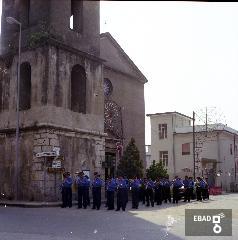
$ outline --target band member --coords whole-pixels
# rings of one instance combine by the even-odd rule
[[[209,189],[208,178],[205,178],[206,186],[205,190],[206,198],[207,199],[209,200]]]
[[[207,183],[202,177],[200,180],[201,193],[203,201],[204,200],[207,198]]]
[[[85,191],[84,186],[84,176],[83,172],[80,172],[76,178],[76,183],[78,190],[78,209],[82,208],[83,203],[84,189]]]
[[[63,181],[61,186],[62,190],[62,206],[60,207],[64,208],[68,207],[71,208],[72,206],[72,187],[73,181],[71,177],[69,172],[65,172],[63,175]]]
[[[179,188],[183,186],[183,184],[181,180],[177,175],[173,181],[173,203],[178,203],[179,197]]]
[[[150,206],[150,203],[153,208],[154,206],[154,189],[155,185],[151,178],[146,182],[146,204],[147,202],[146,206]]]
[[[126,191],[127,193],[127,187],[128,187],[125,179],[121,178],[123,177],[121,176],[120,175],[117,181],[117,207],[116,211],[120,211],[120,209],[121,207],[123,211],[125,211],[127,200]]]
[[[85,176],[86,180],[85,178],[85,185],[84,183],[85,187],[85,196],[87,204],[87,206],[90,206],[90,199],[89,192],[90,184],[90,180],[88,176],[86,174]]]
[[[128,176],[124,176],[124,180],[126,181],[127,188],[125,193],[126,195],[126,203],[128,203],[128,197],[129,185],[129,181],[127,177]]]
[[[198,176],[195,183],[196,189],[197,202],[198,201],[202,201],[201,193],[201,189],[200,182],[201,178],[199,177]]]
[[[89,192],[90,184],[90,180],[88,176],[83,174],[82,185],[83,190],[82,194],[83,200],[83,206],[85,210],[89,204],[90,206]]]
[[[159,179],[159,177],[155,183],[154,192],[154,201],[155,201],[157,205],[161,205],[162,204],[163,196],[162,191],[163,193],[163,184],[162,179]]]
[[[164,180],[164,185],[163,183],[164,189],[164,201],[166,204],[168,200],[171,204],[171,193],[170,189],[171,183],[169,180],[169,179],[168,175]]]
[[[114,208],[114,194],[117,187],[117,185],[116,181],[112,176],[109,180],[108,178],[107,187],[107,210],[113,210]]]
[[[141,186],[140,180],[136,177],[132,180],[131,184],[132,198],[132,208],[137,209],[138,209],[139,203],[139,194],[140,184]]]
[[[190,199],[193,199],[193,194],[194,186],[194,182],[192,177],[189,177],[189,183],[188,187],[189,191],[188,198],[188,202],[190,202]]]
[[[145,204],[145,196],[146,182],[147,181],[145,177],[144,179],[141,179],[140,194],[140,201],[142,201],[142,204]]]
[[[101,205],[101,188],[103,184],[103,183],[102,179],[101,179],[99,174],[96,171],[94,174],[94,179],[92,183],[92,189],[93,201],[93,205],[92,209],[96,209],[99,210]]]
[[[108,183],[110,180],[110,176],[109,178],[105,178],[105,182],[104,186],[105,192],[105,198],[107,199],[105,203],[105,207],[108,208],[108,203],[107,190]]]
[[[188,201],[189,197],[189,180],[188,176],[185,176],[185,179],[183,180],[184,190],[185,188],[184,197],[184,202]]]

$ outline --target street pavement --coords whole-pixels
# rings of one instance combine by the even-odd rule
[[[177,205],[169,204],[163,204],[162,206],[146,207],[140,204],[139,210],[131,210],[131,202],[128,203],[127,208],[125,212],[107,211],[103,205],[99,211],[90,209],[77,209],[75,205],[71,208],[64,209],[56,207],[38,208],[25,208],[2,206],[0,208],[0,240],[97,240],[164,240],[197,239],[201,240],[206,239],[224,240],[229,239],[238,239],[238,194],[225,194],[227,195],[211,196],[210,201],[185,203],[181,202]],[[184,223],[185,209],[200,209],[219,208],[232,209],[233,219],[233,237],[186,237]]]

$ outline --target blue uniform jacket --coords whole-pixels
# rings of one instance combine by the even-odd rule
[[[189,180],[189,184],[188,187],[190,188],[194,188],[194,181],[193,180]]]
[[[125,179],[119,179],[117,182],[118,189],[119,188],[127,188],[128,187],[127,182]]]
[[[103,181],[99,178],[95,178],[92,183],[92,187],[102,187],[103,183]]]
[[[84,187],[88,187],[89,189],[90,185],[90,179],[86,177],[84,177],[83,180],[83,185]]]
[[[155,187],[155,183],[151,180],[149,180],[146,185],[148,189],[153,189]]]
[[[200,182],[200,186],[203,190],[204,188],[205,190],[206,184],[202,179]]]
[[[76,184],[79,186],[77,187],[82,187],[84,184],[84,176],[83,178],[77,177],[76,182]]]
[[[114,179],[112,179],[108,181],[107,187],[107,191],[113,191],[114,192],[116,190],[117,186],[116,180]]]
[[[187,188],[188,188],[189,184],[189,180],[188,179],[186,180],[187,179],[183,180],[184,187]]]
[[[178,187],[179,188],[183,186],[183,184],[180,179],[176,179],[173,184],[174,187]]]
[[[154,188],[157,189],[162,189],[163,185],[163,182],[161,181],[157,182],[159,181],[156,181],[155,184]]]
[[[141,184],[140,185],[140,180],[136,179],[134,179],[131,184],[131,188],[134,189],[139,189]]]
[[[70,176],[66,178],[65,178],[63,182],[62,186],[67,188],[71,188],[71,187],[73,183],[73,181],[71,177]]]
[[[169,188],[171,185],[170,181],[169,180],[165,180],[164,183],[164,187],[165,187]]]

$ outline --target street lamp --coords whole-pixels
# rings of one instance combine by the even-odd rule
[[[21,23],[14,18],[12,17],[6,17],[6,22],[10,24],[15,24],[19,25],[19,36],[18,55],[18,60],[17,79],[17,99],[16,103],[17,107],[16,112],[17,112],[16,119],[17,117],[16,124],[16,156],[15,173],[15,181],[14,181],[16,188],[16,199],[18,199],[19,188],[18,185],[19,184],[18,181],[19,163],[19,104],[20,86],[20,72],[21,54]]]
[[[193,110],[193,120],[192,118],[193,122],[193,174],[194,182],[196,177],[195,168],[196,168],[195,163],[195,147],[196,149],[195,142],[195,113]]]

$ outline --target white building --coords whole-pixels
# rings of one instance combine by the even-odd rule
[[[204,125],[195,125],[195,151],[193,151],[193,135],[192,118],[183,114],[176,112],[164,112],[166,113],[146,114],[150,117],[151,123],[151,162],[156,161],[156,162],[161,161],[166,167],[171,178],[177,175],[183,178],[185,175],[192,176],[195,170],[196,177],[199,176],[207,177],[209,182],[211,185],[220,186],[225,190],[229,191],[231,186],[235,181],[238,182],[238,174],[235,165],[237,158],[238,133],[237,131],[222,124]]]
[[[145,146],[146,158],[146,169],[147,169],[151,166],[153,162],[151,156],[151,145],[147,145]]]

